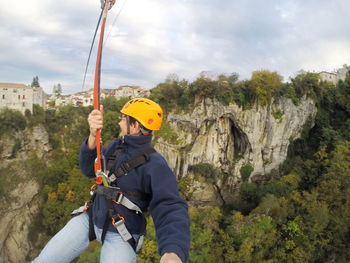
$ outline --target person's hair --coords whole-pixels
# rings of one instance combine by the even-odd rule
[[[142,135],[149,134],[153,133],[151,132],[153,131],[146,128],[139,122],[134,118],[130,116],[128,116],[129,118],[129,124],[132,125],[136,123],[137,121],[140,124],[141,132]]]

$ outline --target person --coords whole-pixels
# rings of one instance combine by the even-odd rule
[[[91,207],[81,214],[74,217],[48,243],[37,258],[32,262],[70,262],[80,254],[88,247],[89,241],[95,239],[102,243],[100,258],[100,262],[105,263],[113,262],[120,263],[136,262],[136,251],[138,250],[145,231],[144,213],[149,208],[155,226],[158,245],[158,252],[161,257],[160,263],[184,263],[188,261],[190,245],[190,223],[187,204],[179,195],[175,176],[162,156],[151,147],[153,131],[160,129],[163,117],[163,112],[160,106],[153,101],[146,98],[136,98],[127,102],[122,108],[119,122],[120,130],[119,138],[113,140],[109,146],[103,149],[105,164],[105,168],[108,168],[108,177],[102,178],[96,188]],[[88,121],[90,129],[90,135],[83,143],[80,150],[80,166],[84,175],[90,178],[95,178],[94,165],[96,157],[96,131],[103,128],[103,106],[98,110],[94,110],[89,114]]]

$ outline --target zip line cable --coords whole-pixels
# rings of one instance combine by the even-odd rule
[[[108,33],[106,38],[104,42],[104,46],[106,44],[109,37],[111,33],[112,29],[114,26],[116,22],[119,17],[119,16],[123,9],[125,4],[127,1],[128,0],[124,0],[124,1],[121,7],[114,20],[113,21],[113,22]]]
[[[90,49],[85,70],[83,81],[82,87],[82,91],[84,91],[85,82],[88,68],[90,59],[91,57],[92,52],[95,40],[99,27],[101,20],[103,12],[103,9],[101,9],[101,11],[98,21],[93,38]]]
[[[89,65],[92,52],[95,41],[96,36],[98,31],[102,16],[103,12],[103,9],[101,9],[101,11],[97,24],[93,38],[90,49],[84,74],[82,86],[82,90],[80,91],[84,91],[87,73]],[[119,17],[119,16],[123,9],[127,0],[125,0],[122,5],[119,11],[114,19],[109,31],[105,40],[103,46],[104,47],[111,33],[112,29],[116,22]]]

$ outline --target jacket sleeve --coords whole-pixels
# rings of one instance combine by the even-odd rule
[[[87,138],[82,144],[80,148],[79,161],[79,165],[81,170],[83,174],[89,178],[95,178],[94,163],[97,156],[96,152],[96,148],[92,149],[89,149],[87,142]],[[116,146],[120,143],[120,139],[114,139],[108,147],[102,147],[103,155],[105,156],[106,160],[110,154],[112,154]]]
[[[175,176],[169,167],[164,158],[156,154],[157,160],[150,165],[150,169],[148,169],[152,194],[152,198],[150,202],[150,210],[155,226],[159,250],[159,254],[162,255],[167,252],[174,252],[180,257],[183,263],[187,262],[189,256],[190,240],[190,222],[188,214],[188,207],[185,201],[179,196],[177,184]]]
[[[82,144],[80,148],[79,161],[79,165],[81,170],[83,174],[89,178],[93,178],[95,177],[94,166],[94,162],[96,158],[96,149],[89,149],[88,145],[87,144],[87,140],[85,140]]]

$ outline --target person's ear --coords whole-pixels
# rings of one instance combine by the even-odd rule
[[[139,122],[136,121],[135,124],[135,128],[138,130],[140,130],[141,126]]]
[[[131,127],[131,128],[137,131],[139,131],[141,127],[139,122],[135,121],[137,122],[135,122],[129,126]]]

